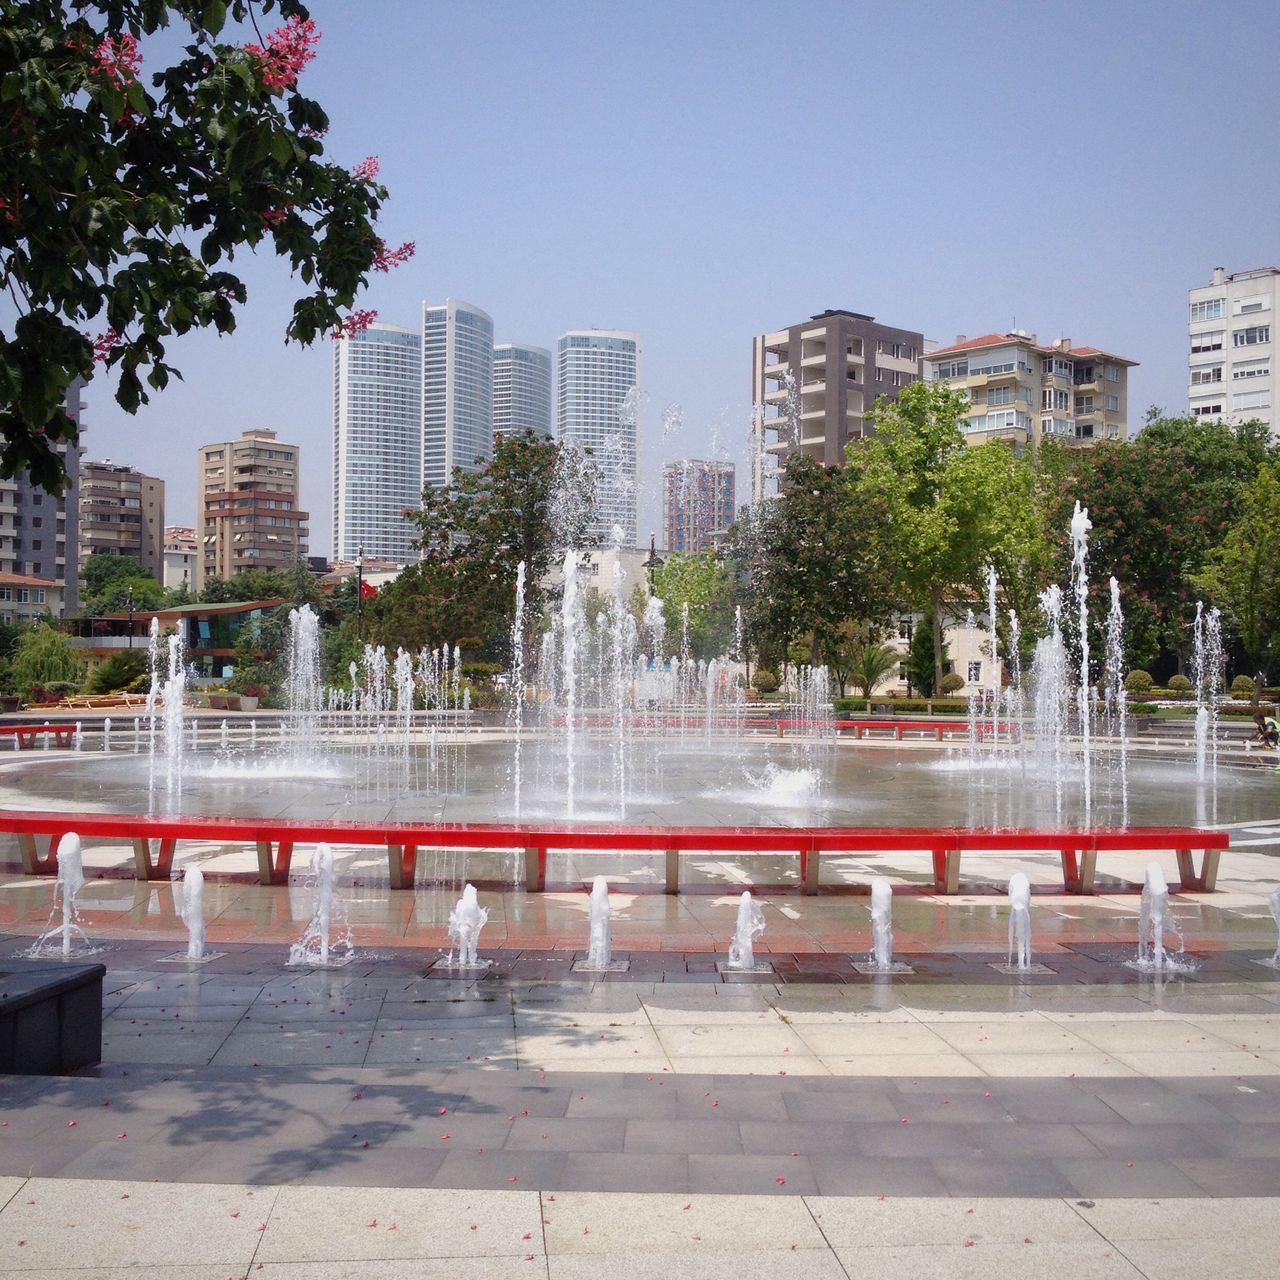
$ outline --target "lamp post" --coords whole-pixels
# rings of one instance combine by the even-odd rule
[[[911,674],[912,670],[911,663],[911,656],[914,626],[913,615],[907,614],[901,619],[900,632],[905,638],[907,643],[905,669],[906,669],[907,697],[913,696]]]
[[[656,594],[656,571],[666,562],[656,554],[656,533],[651,533],[651,542],[649,555],[643,565],[647,572],[648,576],[649,593],[651,597]]]
[[[133,630],[135,610],[133,588],[130,586],[127,590],[128,630],[128,649],[134,648],[134,634]]]
[[[362,544],[358,549],[355,564],[357,575],[357,587],[356,628],[357,640],[362,637],[363,574],[363,549]]]

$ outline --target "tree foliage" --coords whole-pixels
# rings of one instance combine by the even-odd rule
[[[351,170],[325,160],[322,138],[330,123],[319,104],[298,92],[298,76],[319,36],[299,0],[0,0],[0,281],[17,305],[17,320],[0,332],[0,473],[9,477],[28,467],[37,484],[60,492],[66,479],[55,445],[76,432],[62,405],[68,385],[103,364],[117,374],[116,402],[131,413],[180,372],[167,357],[168,341],[193,329],[234,330],[236,305],[247,300],[244,282],[228,268],[237,251],[275,251],[307,290],[294,306],[285,337],[301,342],[367,322],[368,312],[343,320],[372,269],[386,269],[412,252],[412,245],[388,252],[373,227],[386,190],[375,183],[376,161]],[[168,46],[154,37],[172,26],[186,33],[178,58],[144,73],[143,63]],[[265,39],[257,33],[257,17],[274,12],[286,21]],[[229,20],[250,25],[224,35]]]
[[[683,553],[671,553],[655,573],[655,593],[664,601],[667,624],[667,646],[670,653],[678,651],[681,641],[681,621],[684,604],[689,606],[689,655],[696,659],[710,659],[726,653],[732,648],[734,627],[730,569],[715,552]]]
[[[71,646],[63,633],[47,623],[39,622],[27,628],[19,640],[13,662],[13,673],[19,690],[25,701],[30,698],[34,687],[56,683],[73,683],[78,687],[85,678],[85,665]]]
[[[166,593],[148,569],[138,560],[128,557],[96,553],[87,557],[80,567],[80,575],[83,588],[80,598],[80,615],[90,617],[132,610],[143,612],[159,609],[166,602]]]

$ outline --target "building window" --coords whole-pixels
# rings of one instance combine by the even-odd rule
[[[1201,385],[1222,382],[1222,365],[1191,370],[1191,385]]]
[[[1193,406],[1191,411],[1193,416],[1219,416],[1222,412],[1222,407],[1221,403]]]
[[[989,406],[1004,405],[1012,403],[1012,388],[1006,387],[988,389],[986,395],[986,402]]]
[[[934,367],[934,381],[950,380],[967,377],[969,373],[969,366],[967,358],[939,364]]]
[[[1191,350],[1193,354],[1197,353],[1218,351],[1223,349],[1224,331],[1213,331],[1191,336]]]
[[[1075,400],[1075,411],[1078,416],[1090,414],[1094,411],[1094,396],[1077,396]]]
[[[981,661],[970,661],[968,664],[968,683],[973,684],[978,684],[981,679]]]
[[[1224,314],[1225,299],[1221,298],[1192,303],[1190,309],[1190,318],[1192,322],[1221,318]]]
[[[1120,371],[1118,366],[1111,364],[1105,365],[1105,379],[1109,382],[1119,382],[1120,378]]]
[[[1106,402],[1107,411],[1112,412],[1118,412],[1120,407],[1119,402],[1119,397],[1115,395],[1107,395]]]
[[[1237,310],[1237,314],[1243,315],[1261,312],[1264,308],[1263,301],[1259,299],[1240,303]]]
[[[1235,347],[1240,347],[1266,344],[1270,342],[1270,325],[1263,326],[1252,326],[1246,329],[1233,331],[1233,343]]]
[[[1249,379],[1268,376],[1270,371],[1269,363],[1263,362],[1255,364],[1243,365],[1234,369],[1232,374],[1233,380]]]

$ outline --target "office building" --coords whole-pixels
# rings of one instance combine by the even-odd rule
[[[479,470],[492,456],[493,424],[493,323],[488,313],[451,297],[442,304],[422,304],[422,486],[442,487],[448,483],[456,466],[465,473]]]
[[[558,437],[562,444],[587,454],[599,477],[596,508],[588,533],[606,545],[632,546],[636,541],[636,514],[637,442],[640,395],[641,340],[636,333],[593,329],[567,332],[558,339],[556,354],[556,389]]]
[[[299,446],[280,442],[273,430],[261,428],[244,431],[238,440],[202,445],[199,454],[198,500],[200,540],[197,591],[211,578],[231,579],[241,571],[256,568],[284,569],[307,557],[308,513],[299,509]]]
[[[538,347],[505,342],[494,346],[493,381],[493,436],[532,431],[541,438],[552,434],[552,359],[550,350]]]
[[[734,519],[736,469],[732,462],[695,460],[666,463],[662,471],[664,545],[670,551],[698,553],[718,545]]]
[[[39,613],[46,604],[54,614],[74,612],[78,606],[79,568],[78,538],[80,473],[82,452],[80,444],[63,439],[55,443],[54,450],[63,460],[68,482],[62,497],[55,497],[37,486],[26,471],[11,479],[0,479],[0,573],[32,578],[57,587],[57,591],[51,595],[48,587],[25,585],[26,589],[45,593]],[[64,409],[83,434],[82,416],[85,406],[80,397],[85,383],[79,377],[69,384]],[[13,590],[22,592],[24,584],[16,583]]]
[[[412,329],[377,322],[359,333],[334,341],[333,529],[335,560],[354,560],[358,553],[403,564],[417,557],[410,544],[420,531],[404,515],[420,508],[423,483],[422,334]]]
[[[1044,346],[1038,343],[1036,335],[1017,330],[1006,333],[989,333],[973,339],[959,336],[954,344],[933,350],[924,357],[925,377],[931,381],[945,381],[968,394],[970,406],[963,428],[967,443],[977,445],[999,438],[1019,452],[1049,437],[1069,446],[1091,448],[1098,440],[1124,441],[1127,437],[1127,373],[1137,362],[1091,346],[1075,347],[1067,337]]]
[[[159,583],[164,572],[163,545],[165,490],[164,481],[145,474],[129,466],[106,461],[82,461],[79,503],[79,557],[81,565],[91,555],[123,556],[138,561]]]
[[[752,499],[758,501],[777,492],[778,473],[792,453],[801,452],[827,466],[843,465],[847,443],[870,432],[868,417],[878,396],[893,402],[902,388],[919,379],[925,343],[921,333],[880,324],[871,316],[844,310],[828,310],[794,326],[755,337],[753,345],[753,402],[757,416],[753,457]]]
[[[1215,267],[1211,284],[1189,290],[1189,411],[1192,417],[1238,421],[1256,419],[1265,423],[1273,435],[1277,434],[1274,324],[1280,301],[1280,270],[1269,267],[1228,274]]]

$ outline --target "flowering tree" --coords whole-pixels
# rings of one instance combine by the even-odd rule
[[[287,0],[0,0],[0,282],[14,318],[0,324],[0,473],[10,476],[28,467],[37,483],[59,491],[66,477],[54,446],[76,430],[61,406],[69,383],[103,365],[118,372],[117,402],[131,413],[181,372],[167,361],[166,340],[198,327],[230,332],[247,290],[228,265],[238,249],[269,247],[286,259],[307,290],[295,303],[285,338],[307,344],[320,335],[357,333],[374,315],[351,308],[370,271],[389,269],[412,254],[412,243],[389,250],[373,226],[387,191],[376,182],[377,160],[371,157],[352,171],[323,158],[327,116],[297,85],[320,37],[302,2]],[[173,24],[190,33],[180,59],[143,74],[148,38]],[[257,18],[274,10],[284,24],[263,37]],[[228,19],[242,26],[240,43],[222,38]]]

